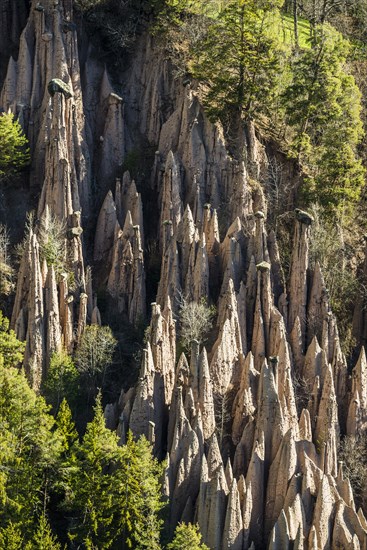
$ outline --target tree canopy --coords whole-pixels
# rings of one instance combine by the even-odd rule
[[[10,521],[15,525],[20,524],[22,533],[26,535],[31,534],[35,515],[41,503],[48,470],[55,465],[59,449],[59,445],[52,432],[54,421],[43,398],[37,395],[29,386],[23,372],[10,366],[5,367],[3,363],[0,367],[0,420],[2,445],[0,445],[0,462],[2,466],[0,477],[0,493],[2,497],[2,505],[0,509],[0,523],[5,527]]]
[[[218,119],[238,132],[238,121],[251,117],[256,113],[267,111],[274,82],[279,65],[278,48],[276,40],[269,32],[271,18],[275,18],[281,1],[255,0],[230,0],[219,13],[217,17],[208,20],[208,31],[194,53],[192,67],[194,75],[205,83],[204,100],[209,116],[213,119]]]
[[[0,310],[0,356],[2,357],[3,363],[5,367],[15,366],[22,361],[25,348],[25,344],[17,339],[14,331],[9,329],[9,321]]]
[[[76,403],[79,386],[79,374],[71,357],[63,350],[52,355],[46,377],[42,389],[48,403],[52,405],[55,412],[57,412],[63,399],[66,398],[69,404],[72,406]]]
[[[202,537],[200,533],[197,525],[181,523],[176,527],[174,538],[172,542],[167,546],[167,550],[209,550],[207,546],[202,542]]]
[[[317,27],[317,33],[314,39],[312,48],[302,50],[296,58],[292,68],[292,80],[283,93],[287,123],[294,129],[291,146],[305,167],[309,175],[306,192],[309,199],[319,201],[325,208],[345,208],[357,200],[364,182],[364,171],[361,161],[357,155],[357,146],[363,135],[363,127],[361,119],[361,95],[353,78],[346,69],[346,63],[349,46],[347,41],[330,26]]]
[[[28,145],[28,141],[18,121],[14,119],[13,113],[2,113],[0,116],[0,180],[10,176],[29,165],[30,157]]]
[[[76,467],[71,472],[70,484],[72,497],[71,506],[75,515],[74,527],[70,530],[70,537],[77,542],[83,542],[87,548],[109,548],[119,542],[129,548],[160,550],[159,540],[162,521],[158,515],[163,505],[160,494],[159,478],[162,468],[153,457],[150,445],[143,437],[136,442],[130,434],[125,445],[119,447],[117,435],[106,428],[100,398],[98,396],[93,421],[89,423],[82,442],[76,451]]]
[[[69,523],[67,530],[71,539],[89,548],[121,547],[159,550],[162,521],[159,514],[163,506],[160,482],[162,467],[153,456],[151,446],[143,437],[136,441],[129,433],[126,444],[121,445],[116,434],[106,428],[100,394],[97,399],[93,419],[88,425],[80,443],[70,409],[65,399],[59,402],[63,393],[67,393],[65,384],[69,382],[70,358],[55,355],[53,365],[54,369],[68,367],[59,381],[54,373],[56,383],[49,388],[59,404],[56,420],[51,414],[43,397],[38,395],[29,386],[24,373],[15,366],[22,357],[23,346],[8,329],[8,320],[1,315],[0,351],[0,548],[52,548],[56,550],[61,547],[51,527],[48,515],[48,504],[57,502],[73,521]]]

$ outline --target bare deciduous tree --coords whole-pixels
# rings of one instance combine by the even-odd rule
[[[365,514],[367,510],[367,439],[365,433],[356,437],[354,436],[345,436],[340,443],[339,452],[339,458],[343,463],[343,469],[346,476],[348,477],[358,504],[362,506]]]
[[[12,277],[12,268],[10,264],[10,259],[8,254],[9,242],[9,237],[8,232],[6,227],[0,224],[0,294],[7,294],[11,291]]]
[[[101,382],[103,383],[105,374],[112,361],[117,342],[109,326],[104,326],[92,325],[86,327],[76,350],[75,356],[75,360],[78,371],[96,383]]]
[[[201,344],[205,339],[212,326],[213,318],[215,314],[215,307],[212,306],[208,307],[206,300],[203,299],[199,302],[189,302],[182,294],[179,298],[179,312],[180,330],[181,344],[185,350],[189,350],[193,341],[196,340]]]
[[[219,446],[222,449],[222,445],[226,439],[231,437],[232,413],[232,408],[235,395],[235,389],[230,387],[224,395],[217,393],[214,396],[215,419],[216,423],[216,430]]]
[[[352,268],[355,252],[354,248],[346,243],[343,228],[325,216],[322,208],[316,204],[309,209],[314,219],[312,227],[312,237],[310,241],[310,263],[312,267],[318,262],[321,267],[331,307],[337,318],[339,331],[345,352],[348,353],[353,343],[350,332],[351,324],[351,318],[357,292],[361,294],[364,290],[358,283],[355,272]],[[308,322],[311,326],[319,320],[310,318]]]
[[[279,221],[279,217],[283,215],[287,212],[293,209],[293,201],[294,183],[290,178],[285,176],[284,165],[275,157],[273,156],[268,159],[266,186],[265,184],[268,207],[268,223],[276,229]]]

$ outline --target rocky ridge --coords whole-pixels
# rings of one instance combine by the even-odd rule
[[[198,521],[205,543],[212,549],[272,549],[367,548],[367,522],[361,509],[357,510],[349,481],[343,475],[343,464],[337,460],[340,433],[354,436],[367,428],[367,364],[363,346],[350,379],[320,267],[309,265],[309,242],[312,237],[312,218],[305,212],[295,210],[290,279],[286,287],[275,232],[266,233],[267,203],[259,183],[267,169],[268,157],[252,125],[247,130],[247,159],[239,164],[229,156],[221,127],[207,121],[194,86],[175,81],[168,62],[149,36],[139,39],[132,66],[126,72],[122,93],[116,93],[106,70],[96,58],[90,45],[80,69],[77,29],[73,22],[72,1],[33,0],[28,20],[20,36],[18,60],[10,58],[0,100],[1,107],[16,113],[30,140],[33,161],[30,185],[40,193],[36,220],[46,228],[55,218],[65,223],[65,273],[58,274],[40,258],[38,226],[29,231],[19,271],[11,323],[19,338],[26,341],[25,367],[32,385],[38,391],[53,352],[65,347],[70,353],[76,346],[87,323],[102,323],[88,265],[96,267],[100,280],[116,304],[118,313],[133,325],[146,316],[145,219],[150,208],[157,209],[159,221],[156,238],[162,261],[156,300],[151,306],[150,330],[137,386],[121,394],[119,402],[106,407],[106,421],[123,439],[128,429],[151,440],[158,457],[167,459],[164,488],[170,504],[169,523],[172,531],[177,521]],[[176,357],[176,320],[180,293],[190,301],[215,300],[218,312],[214,343],[208,350],[193,341],[190,357]],[[120,174],[125,157],[137,141],[141,135],[156,149],[150,180],[145,183],[156,195],[155,205],[145,204],[129,173]],[[363,345],[366,328],[363,309],[357,304],[353,329]],[[96,217],[93,205],[92,175],[105,195]],[[87,250],[83,229],[95,223],[93,253]],[[56,78],[64,82],[71,94],[62,89],[50,94],[48,84]],[[307,394],[300,408],[295,387],[302,379]],[[225,220],[217,220],[225,206]]]

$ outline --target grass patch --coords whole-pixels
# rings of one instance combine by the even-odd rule
[[[269,29],[271,34],[278,36],[285,45],[292,47],[295,45],[294,28],[294,23],[292,15],[282,13],[280,18],[276,15],[271,23],[272,29]],[[207,16],[215,19],[226,6],[226,2],[223,0],[210,0],[206,3],[203,3],[202,0],[192,0],[186,8],[190,12]],[[299,48],[310,48],[310,22],[306,19],[298,18],[298,32]],[[180,4],[180,0],[171,0],[171,4],[174,6]]]
[[[294,47],[295,43],[294,30],[294,26],[293,17],[286,14],[282,14],[280,22],[275,27],[275,31],[277,31],[279,35],[283,36],[283,42],[287,45]],[[299,48],[310,48],[310,24],[308,20],[304,19],[298,19],[298,32]]]

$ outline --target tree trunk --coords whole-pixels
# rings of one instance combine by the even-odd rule
[[[298,26],[298,9],[297,0],[293,0],[293,15],[294,31],[295,47],[297,51],[299,49],[299,45]]]

